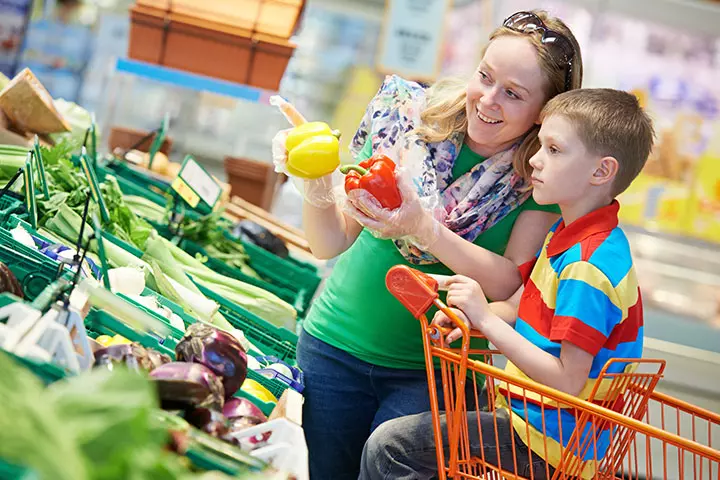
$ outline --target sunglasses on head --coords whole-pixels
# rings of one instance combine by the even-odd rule
[[[572,64],[575,54],[575,50],[569,39],[563,34],[547,28],[543,21],[533,12],[518,12],[510,16],[503,22],[503,26],[517,32],[528,34],[533,34],[536,32],[542,33],[541,43],[545,45],[552,51],[555,58],[560,60],[567,67],[565,79],[565,91],[569,91],[571,84]]]

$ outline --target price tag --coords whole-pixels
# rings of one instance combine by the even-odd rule
[[[214,208],[220,197],[222,192],[221,188],[212,176],[192,157],[188,156],[185,160],[177,177],[172,183],[172,187],[192,208],[196,208],[201,200],[211,208]]]
[[[181,198],[193,208],[196,208],[199,203],[200,198],[186,182],[180,177],[176,177],[176,178],[171,185],[174,190],[179,194]]]

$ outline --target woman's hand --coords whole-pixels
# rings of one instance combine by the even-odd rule
[[[440,225],[433,217],[431,213],[425,210],[413,186],[400,175],[396,174],[396,180],[402,199],[401,206],[393,210],[383,208],[375,197],[364,189],[357,189],[349,192],[346,213],[363,226],[374,232],[379,238],[394,239],[407,238],[419,248],[425,250],[429,248],[437,239],[440,229]]]
[[[458,339],[462,337],[462,331],[448,315],[442,311],[437,311],[434,316],[432,323],[440,327],[453,329],[447,335],[445,339],[445,343],[449,345]],[[450,307],[450,309],[457,319],[467,325],[468,329],[473,329],[470,321],[463,311],[459,309]]]
[[[334,194],[334,187],[340,180],[334,180],[332,174],[311,180],[305,179],[305,180],[294,177],[288,173],[287,165],[288,155],[286,146],[286,142],[289,134],[292,129],[285,129],[279,131],[274,137],[272,141],[272,154],[274,167],[276,172],[283,173],[289,176],[291,180],[308,204],[319,209],[326,209],[336,204],[336,198]]]
[[[279,131],[278,131],[272,140],[272,156],[275,172],[287,174],[287,153],[286,142],[289,134],[292,129],[284,129]]]

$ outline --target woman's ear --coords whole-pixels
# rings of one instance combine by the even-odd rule
[[[600,159],[596,169],[593,174],[591,181],[591,184],[599,186],[614,181],[615,178],[619,169],[619,164],[616,158],[611,156],[607,156]]]

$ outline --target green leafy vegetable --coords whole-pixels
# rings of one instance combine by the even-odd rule
[[[0,352],[0,403],[3,408],[3,413],[0,417],[0,457],[12,463],[33,469],[44,478],[52,478],[60,480],[83,480],[89,478],[86,464],[81,453],[75,444],[68,440],[64,423],[54,408],[43,400],[44,388],[39,379],[18,364],[3,352]]]
[[[168,435],[153,419],[152,412],[158,405],[154,389],[145,377],[120,369],[113,372],[98,370],[57,383],[46,390],[30,371],[22,367],[4,353],[0,353],[0,392],[4,413],[0,418],[0,457],[13,463],[33,469],[42,478],[65,480],[107,480],[121,478],[133,478],[138,480],[191,478],[190,473],[181,464],[179,458],[163,451]]]
[[[40,224],[45,225],[53,220],[64,206],[74,211],[81,218],[89,188],[88,181],[80,169],[75,166],[70,158],[75,145],[70,141],[64,141],[50,149],[43,148],[41,153],[45,167],[50,193],[50,199],[39,198],[38,204],[40,215]],[[125,203],[122,192],[115,178],[108,175],[100,185],[100,189],[112,221],[103,224],[103,228],[109,233],[124,241],[142,249],[153,228],[149,223],[136,215]],[[99,207],[92,202],[91,211],[99,217]],[[75,238],[67,237],[63,231],[52,230],[74,242]],[[59,219],[53,223],[58,223],[63,219]]]
[[[223,218],[221,209],[197,220],[193,220],[186,217],[183,221],[181,227],[183,237],[201,245],[209,255],[224,262],[230,266],[241,270],[243,274],[256,279],[262,279],[247,263],[249,258],[241,243],[227,237],[224,233],[230,226],[230,222]]]

